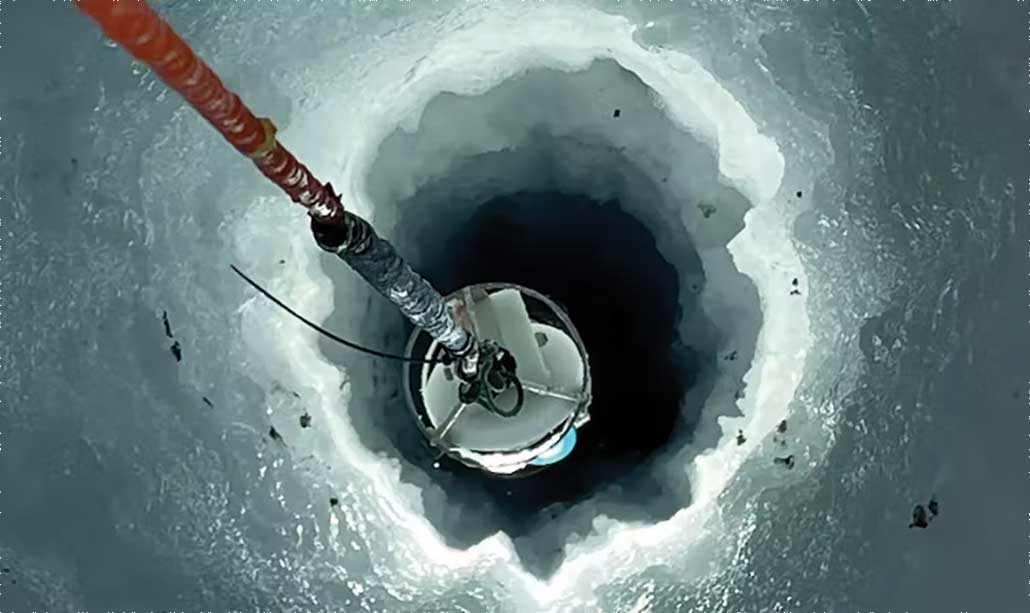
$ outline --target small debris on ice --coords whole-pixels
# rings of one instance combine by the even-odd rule
[[[916,527],[925,529],[928,525],[927,514],[925,507],[921,504],[917,504],[912,511],[912,522],[907,526],[910,528]]]
[[[167,311],[163,311],[162,317],[164,328],[165,333],[168,338],[174,338],[173,335],[167,313]]]

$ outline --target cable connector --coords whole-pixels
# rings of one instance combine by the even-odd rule
[[[524,390],[517,376],[517,365],[513,355],[494,341],[485,341],[479,347],[479,362],[476,371],[468,378],[462,377],[463,381],[459,387],[459,400],[465,404],[477,404],[489,411],[503,417],[513,417],[519,413],[524,403]],[[516,393],[514,405],[509,409],[502,409],[495,401],[497,397],[513,387]]]
[[[338,254],[348,248],[351,238],[353,223],[352,215],[345,213],[341,223],[327,223],[325,220],[312,215],[310,226],[312,233],[317,245],[322,249],[331,253]]]

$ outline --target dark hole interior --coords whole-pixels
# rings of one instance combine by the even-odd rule
[[[594,395],[590,423],[581,429],[575,451],[563,461],[522,479],[503,479],[484,474],[445,458],[433,475],[448,497],[439,510],[441,516],[465,512],[460,502],[470,497],[490,500],[489,523],[464,522],[460,531],[441,530],[456,545],[470,545],[500,529],[512,537],[528,569],[547,575],[560,565],[561,540],[518,538],[538,532],[542,524],[556,518],[565,506],[594,496],[602,507],[606,501],[619,507],[605,513],[626,520],[661,520],[669,517],[688,502],[669,490],[648,469],[652,458],[683,424],[680,401],[697,379],[699,355],[680,341],[677,329],[680,315],[678,271],[660,255],[652,236],[641,222],[622,210],[617,201],[599,202],[586,197],[552,192],[500,195],[474,208],[464,217],[451,215],[441,222],[426,222],[424,215],[410,225],[400,220],[401,243],[420,245],[425,256],[412,258],[411,264],[445,294],[478,282],[509,282],[527,286],[553,298],[566,309],[589,350]],[[585,518],[572,531],[586,534],[590,518]],[[427,514],[433,519],[432,505],[427,501]]]

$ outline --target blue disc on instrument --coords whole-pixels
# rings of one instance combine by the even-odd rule
[[[530,464],[538,466],[544,466],[553,464],[562,460],[570,454],[575,446],[577,439],[576,429],[573,427],[568,430],[558,443],[531,461]]]

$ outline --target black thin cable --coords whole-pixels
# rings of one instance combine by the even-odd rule
[[[509,418],[515,416],[521,411],[524,401],[524,390],[520,382],[517,378],[513,378],[512,383],[516,390],[516,401],[512,409],[506,411],[500,408],[494,401],[492,397],[488,393],[482,396],[479,401],[485,408],[503,417]]]
[[[278,299],[238,269],[235,265],[231,265],[232,270],[266,297],[298,319],[321,334],[333,340],[350,348],[375,356],[407,362],[430,364],[441,363],[445,360],[433,359],[429,360],[391,354],[368,348],[346,340],[322,328],[296,312]]]

